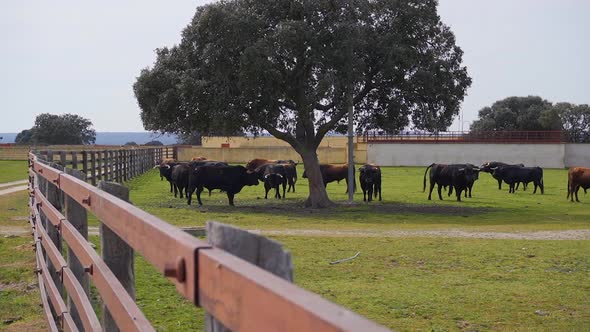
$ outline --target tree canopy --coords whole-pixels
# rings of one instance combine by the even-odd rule
[[[560,122],[558,118],[553,117],[553,110],[552,103],[537,96],[528,96],[526,97],[510,97],[497,101],[490,107],[484,107],[479,112],[479,119],[473,122],[470,128],[473,130],[491,131],[496,130],[559,130]]]
[[[31,129],[27,129],[20,132],[15,139],[16,144],[49,144],[74,145],[91,144],[95,142],[96,137],[96,133],[92,126],[92,122],[78,115],[70,114],[57,115],[45,113],[37,116],[34,125]]]
[[[149,130],[173,133],[247,132],[256,134],[265,131],[287,142],[302,156],[310,181],[309,206],[326,206],[329,201],[321,180],[316,150],[326,133],[343,128],[348,105],[354,106],[354,120],[357,132],[378,128],[393,131],[410,125],[418,129],[443,130],[450,125],[471,82],[466,69],[462,64],[462,52],[449,28],[441,22],[436,9],[437,1],[343,0],[232,0],[199,7],[192,21],[183,31],[181,44],[170,48],[158,49],[154,67],[142,70],[134,86],[144,127]]]
[[[497,101],[490,107],[484,107],[479,112],[479,119],[473,122],[471,126],[471,130],[475,131],[544,130],[564,130],[567,134],[569,141],[576,142],[590,142],[590,108],[587,104],[578,105],[567,103],[560,103],[554,104],[537,96],[528,96],[526,97],[510,97]]]

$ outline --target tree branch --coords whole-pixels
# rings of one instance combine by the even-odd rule
[[[292,110],[296,110],[297,109],[295,105],[293,103],[285,101],[278,101],[279,105],[285,107],[286,107]]]
[[[327,105],[322,105],[318,103],[317,102],[314,106],[314,109],[323,111],[327,111],[331,109],[335,106],[335,103],[333,102]]]
[[[299,152],[301,150],[302,146],[290,133],[284,132],[277,129],[272,126],[262,126],[262,128],[266,130],[272,135],[276,138],[280,139],[290,144],[295,150]]]
[[[332,129],[344,116],[347,112],[346,108],[344,108],[335,114],[330,120],[319,127],[317,132],[316,139],[317,144],[319,147],[320,142],[330,129]],[[373,85],[371,80],[367,80],[367,81],[364,87],[353,99],[353,106],[359,102],[373,89]]]

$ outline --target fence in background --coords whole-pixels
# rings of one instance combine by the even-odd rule
[[[40,288],[44,310],[50,331],[73,331],[82,330],[91,331],[110,330],[106,313],[120,331],[153,331],[154,329],[136,305],[129,284],[129,264],[119,262],[120,266],[128,267],[123,276],[114,273],[113,264],[118,259],[105,260],[104,251],[121,252],[120,248],[103,248],[114,245],[126,245],[131,251],[130,258],[135,250],[173,283],[180,294],[196,305],[204,307],[207,312],[224,326],[234,331],[385,331],[388,330],[354,313],[300,288],[219,248],[210,245],[116,197],[84,181],[85,174],[56,164],[48,164],[31,153],[29,163],[31,225],[34,236]],[[93,213],[101,222],[102,236],[108,231],[113,242],[102,240],[103,259],[87,242],[87,211]],[[98,319],[89,300],[89,279],[93,282],[103,302],[102,319]],[[63,241],[67,244],[68,261],[61,256]],[[63,300],[65,294],[68,304]]]
[[[58,151],[50,150],[41,150],[36,152],[39,156],[48,162],[55,162],[65,167],[82,170],[86,175],[86,180],[95,185],[101,180],[123,182],[144,173],[156,165],[161,159],[174,154],[173,148],[163,147],[161,148],[148,148],[105,150],[62,150]]]
[[[412,131],[401,132],[396,134],[392,134],[372,131],[364,134],[358,141],[372,144],[377,143],[501,143],[516,144],[525,143],[529,144],[540,143],[562,143],[567,141],[567,137],[563,131],[468,131],[466,132],[458,131],[431,133],[423,133]]]

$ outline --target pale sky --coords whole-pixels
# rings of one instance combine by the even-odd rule
[[[211,1],[180,0],[165,1],[3,1],[0,5],[0,109],[1,115],[0,132],[19,132],[32,126],[39,113],[74,113],[90,119],[96,131],[144,131],[132,86],[141,69],[152,64],[155,59],[154,49],[179,43],[181,30],[189,23],[197,6]],[[590,0],[494,0],[440,0],[439,12],[443,22],[450,26],[464,52],[464,63],[474,81],[463,104],[464,130],[476,117],[479,109],[507,96],[539,95],[553,102],[590,103],[590,19]],[[460,130],[461,121],[456,120],[450,130]]]

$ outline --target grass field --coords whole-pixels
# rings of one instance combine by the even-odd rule
[[[3,183],[21,180],[27,179],[28,177],[27,167],[28,163],[26,160],[22,161],[16,161],[0,160],[0,184]]]
[[[247,187],[236,196],[236,207],[228,207],[226,194],[216,192],[202,196],[204,207],[187,206],[185,200],[175,199],[168,191],[168,185],[154,170],[128,183],[134,204],[173,224],[187,226],[204,225],[208,219],[237,225],[242,228],[279,231],[298,230],[348,231],[347,236],[308,236],[272,235],[293,253],[295,268],[295,283],[396,330],[448,331],[456,330],[585,331],[590,324],[590,241],[517,240],[432,237],[408,237],[394,238],[380,235],[387,231],[400,230],[416,231],[457,229],[472,232],[491,231],[518,232],[590,229],[590,198],[580,197],[583,203],[571,203],[566,200],[566,170],[545,170],[545,195],[532,194],[532,188],[512,194],[497,189],[497,183],[487,174],[482,174],[473,191],[473,198],[458,202],[451,198],[429,201],[422,191],[423,168],[392,168],[383,168],[383,202],[346,206],[345,183],[328,185],[329,196],[339,204],[338,208],[316,211],[301,208],[307,192],[306,180],[299,178],[296,194],[287,193],[286,200],[264,199],[263,186]],[[181,299],[171,285],[139,257],[136,263],[138,304],[159,331],[189,331],[201,329],[203,312]],[[0,197],[0,225],[18,225],[20,215],[26,215],[26,193]],[[10,270],[14,259],[29,265],[32,261],[29,256],[20,254],[6,262],[0,259],[0,285],[11,285],[31,277],[27,270]],[[35,322],[40,312],[34,305],[40,299],[21,290],[11,297],[23,296],[23,322]],[[14,247],[31,240],[18,238],[0,242],[0,252],[10,256]],[[330,266],[330,261],[351,256],[360,251],[360,256],[352,261]],[[12,299],[0,297],[0,309],[13,304]],[[8,313],[0,310],[0,319],[4,320]],[[362,193],[356,193],[355,200],[362,200]],[[375,237],[364,237],[368,231]]]
[[[299,178],[296,194],[288,193],[286,200],[269,199],[264,201],[264,190],[262,185],[246,187],[235,198],[236,207],[229,207],[226,194],[214,192],[211,197],[202,194],[203,208],[197,205],[187,206],[185,200],[175,199],[169,192],[169,183],[160,180],[157,172],[153,171],[130,182],[131,201],[152,213],[176,225],[203,225],[206,220],[213,219],[247,228],[274,229],[308,229],[369,230],[378,231],[392,229],[437,229],[460,228],[471,230],[500,231],[521,231],[590,228],[590,196],[581,196],[581,203],[570,203],[567,199],[567,170],[544,170],[545,194],[532,194],[532,184],[527,191],[518,191],[514,194],[508,194],[508,187],[498,191],[496,181],[488,174],[482,173],[473,190],[473,198],[467,198],[460,202],[444,194],[441,202],[433,192],[433,201],[427,201],[428,192],[422,192],[424,168],[412,167],[383,167],[383,201],[364,204],[360,190],[355,195],[356,204],[352,206],[342,204],[338,208],[315,211],[301,208],[303,200],[307,197],[307,180]],[[337,202],[344,203],[347,199],[345,184],[341,182],[328,184],[328,191],[331,198]]]

